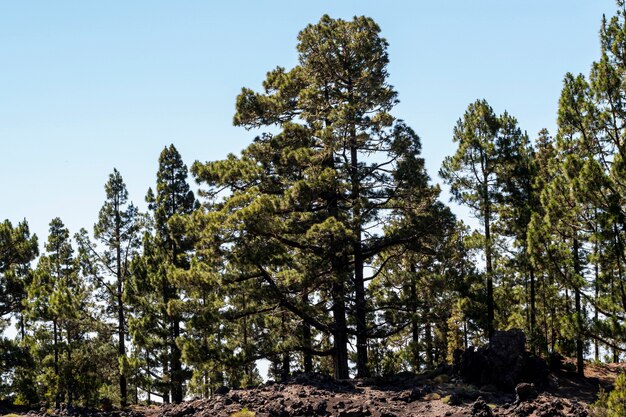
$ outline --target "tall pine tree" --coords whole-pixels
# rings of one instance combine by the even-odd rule
[[[126,406],[128,399],[128,390],[127,377],[129,365],[126,346],[128,317],[127,313],[128,307],[126,300],[127,283],[131,275],[130,265],[139,248],[139,232],[141,228],[141,221],[137,208],[129,201],[126,186],[120,173],[115,168],[105,186],[106,199],[99,213],[99,220],[94,226],[94,237],[99,241],[100,247],[89,241],[87,233],[84,229],[77,235],[77,239],[83,253],[90,259],[92,278],[101,292],[107,304],[107,311],[117,334],[118,379],[120,399],[122,406]]]
[[[483,245],[485,260],[485,269],[487,293],[487,334],[490,339],[494,331],[495,308],[493,283],[494,279],[494,241],[493,226],[498,217],[498,205],[503,199],[503,185],[507,184],[507,176],[516,175],[515,159],[509,158],[515,155],[527,139],[517,125],[517,120],[506,113],[497,117],[493,110],[485,100],[479,100],[469,105],[462,119],[458,121],[454,131],[453,141],[459,143],[456,153],[444,160],[440,174],[449,185],[454,200],[469,207],[483,225]]]
[[[131,321],[136,340],[151,347],[151,354],[160,359],[162,376],[162,396],[165,403],[171,400],[176,403],[182,402],[184,396],[183,385],[186,378],[182,365],[179,341],[181,334],[181,294],[180,285],[176,279],[176,269],[188,269],[190,252],[193,247],[193,242],[174,217],[190,215],[197,207],[196,199],[187,182],[188,170],[174,145],[170,145],[160,153],[157,175],[156,194],[150,189],[146,198],[151,212],[154,226],[154,233],[144,235],[144,251],[133,279],[132,298],[139,306],[142,315]]]

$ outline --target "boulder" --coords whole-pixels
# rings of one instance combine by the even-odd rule
[[[493,412],[489,406],[482,398],[478,398],[472,405],[471,412],[471,417],[494,417]]]
[[[549,373],[548,365],[542,360],[533,356],[525,350],[525,337],[523,331],[518,329],[506,331],[496,331],[489,344],[476,349],[472,346],[465,351],[456,351],[454,355],[454,369],[465,382],[480,386],[493,385],[501,390],[511,392],[519,382],[525,382],[533,383],[538,387],[544,387]]]
[[[525,402],[536,399],[538,395],[538,393],[533,383],[520,383],[515,387],[516,399],[517,403]]]

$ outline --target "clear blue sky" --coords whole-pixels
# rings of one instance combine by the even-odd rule
[[[25,217],[42,242],[46,239],[49,221],[60,216],[72,233],[85,226],[90,231],[105,197],[103,186],[114,166],[123,174],[132,200],[142,207],[147,188],[154,185],[158,154],[167,144],[174,143],[189,166],[194,160],[214,160],[241,149],[257,134],[232,126],[235,98],[244,85],[258,90],[266,72],[276,66],[293,67],[297,32],[307,24],[317,22],[324,13],[347,19],[362,14],[375,18],[390,45],[390,81],[398,91],[401,102],[393,113],[408,122],[422,138],[424,155],[431,177],[438,183],[437,171],[443,158],[455,150],[451,140],[453,126],[470,102],[485,97],[498,113],[508,109],[533,138],[543,126],[554,132],[558,98],[565,72],[586,73],[599,54],[598,32],[603,14],[612,15],[615,8],[613,0],[365,1],[153,1],[0,1],[0,221],[7,218],[16,223]]]

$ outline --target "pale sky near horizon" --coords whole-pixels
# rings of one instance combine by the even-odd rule
[[[103,187],[114,167],[123,174],[132,200],[141,207],[148,187],[154,186],[158,155],[164,147],[174,142],[186,163],[224,158],[230,152],[237,153],[259,133],[232,126],[235,98],[243,86],[259,89],[267,71],[277,66],[292,67],[296,62],[297,32],[325,14],[348,19],[355,15],[369,15],[378,23],[389,45],[389,80],[399,93],[400,104],[392,112],[419,133],[428,170],[433,182],[441,182],[436,173],[444,157],[454,152],[452,128],[469,103],[484,97],[498,114],[506,110],[519,119],[520,126],[533,138],[542,127],[556,132],[556,117],[563,76],[567,71],[588,74],[592,61],[599,57],[598,33],[603,13],[612,16],[616,7],[613,0],[558,0],[340,1],[237,1],[223,2],[193,1],[111,1],[105,2],[0,0],[0,220],[9,219],[15,224],[25,218],[43,245],[51,218],[60,217],[73,233],[84,227],[91,231],[105,197]]]

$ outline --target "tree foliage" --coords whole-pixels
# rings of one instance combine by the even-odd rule
[[[287,379],[297,371],[326,373],[338,378],[382,376],[404,371],[420,372],[452,360],[459,350],[487,341],[495,329],[526,328],[530,348],[538,355],[562,354],[576,357],[578,373],[584,374],[584,360],[591,346],[596,360],[618,361],[626,348],[626,168],[624,75],[626,71],[626,4],[620,0],[616,16],[602,21],[600,57],[588,76],[565,74],[558,112],[558,130],[554,138],[544,129],[533,142],[507,111],[498,115],[484,99],[471,103],[452,131],[457,150],[444,160],[440,173],[455,202],[469,208],[480,224],[475,231],[439,199],[439,187],[431,184],[421,153],[421,140],[413,129],[393,114],[399,96],[388,80],[388,45],[375,21],[366,17],[343,20],[324,16],[298,33],[296,65],[290,69],[278,67],[268,72],[259,92],[245,87],[236,98],[235,124],[257,135],[238,155],[192,165],[191,172],[199,186],[198,201],[188,181],[188,169],[174,145],[166,146],[159,157],[155,188],[147,190],[145,214],[132,204],[122,176],[115,168],[105,184],[105,199],[90,237],[85,228],[73,237],[60,219],[54,217],[40,259],[37,241],[25,220],[14,227],[7,219],[0,226],[0,331],[16,325],[15,337],[0,339],[0,398],[20,403],[96,405],[103,396],[124,406],[144,399],[180,402],[189,396],[210,397],[218,388],[255,386],[262,381],[259,360],[267,361],[271,379]],[[606,409],[619,410],[621,392],[608,395]]]

